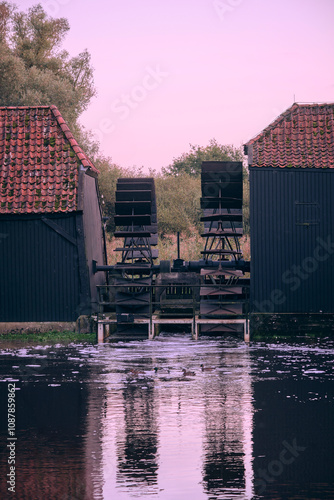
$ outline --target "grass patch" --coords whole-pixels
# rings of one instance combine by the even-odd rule
[[[0,334],[0,342],[2,341],[15,340],[22,341],[57,342],[61,341],[66,342],[83,342],[96,343],[96,333],[90,333],[86,334],[67,331],[60,332],[58,331],[50,331],[45,333],[29,333],[13,332],[6,334]]]
[[[283,334],[285,335],[275,334],[271,335],[266,333],[262,335],[258,333],[256,334],[251,335],[251,341],[271,342],[275,340],[291,340],[296,337],[295,336],[289,335]]]
[[[327,331],[323,332],[322,331],[312,332],[293,331],[291,334],[275,332],[276,333],[270,333],[266,332],[262,334],[258,332],[251,335],[251,341],[257,341],[270,342],[275,340],[292,341],[290,342],[296,341],[301,339],[310,340],[314,340],[322,338],[328,338],[332,335]]]

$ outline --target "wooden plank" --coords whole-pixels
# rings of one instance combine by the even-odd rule
[[[217,285],[220,288],[216,288],[213,286],[208,287],[204,286],[200,288],[200,296],[208,296],[227,295],[240,295],[244,292],[243,291],[242,287],[236,286],[231,286],[229,287],[225,285],[221,286]]]
[[[44,217],[40,218],[44,224],[45,224],[58,234],[71,243],[72,245],[77,246],[77,240],[69,234],[59,225],[53,221]]]
[[[208,324],[217,324],[215,325],[224,324],[243,324],[246,320],[242,318],[200,318],[196,317],[196,323],[201,324],[199,325]]]
[[[148,214],[144,215],[115,215],[114,219],[116,227],[117,226],[123,226],[136,225],[143,226],[150,225],[151,221],[151,216]]]
[[[85,245],[85,235],[84,230],[83,215],[76,215],[76,222],[77,246],[79,268],[80,292],[80,305],[78,311],[80,315],[85,314],[91,314],[91,292],[89,270],[87,264],[87,259]]]
[[[120,287],[120,291],[122,291],[124,287],[129,288],[150,286],[151,284],[151,278],[139,278],[129,282],[129,280],[125,278],[118,278],[116,288]],[[114,286],[111,288],[115,288]]]
[[[242,174],[243,176],[242,167],[242,162],[205,161],[207,162],[202,162],[201,175],[203,176],[207,175],[211,175],[212,180],[217,180],[221,178],[225,180],[242,181]]]
[[[243,303],[220,304],[216,304],[212,301],[208,301],[200,303],[200,312],[201,316],[220,316],[237,315],[241,315],[243,312]]]
[[[222,209],[224,208],[229,209],[237,209],[242,208],[242,199],[235,198],[221,197],[223,198],[215,197],[202,197],[200,201],[201,203],[201,208],[204,209]]]
[[[236,214],[213,214],[209,215],[205,215],[200,218],[201,221],[229,221],[242,222],[242,215]]]
[[[202,196],[205,197],[209,196],[218,197],[216,196],[225,197],[229,197],[242,199],[243,195],[243,186],[242,182],[232,182],[229,180],[224,181],[226,182],[213,181],[209,177],[208,181],[206,178],[202,179],[202,184],[201,182],[202,192]]]
[[[243,231],[243,226],[242,222],[230,221],[205,221],[204,224],[204,231],[208,232],[209,231],[216,231],[220,226],[223,230],[230,231],[234,231],[242,233]]]
[[[114,233],[114,237],[117,238],[139,238],[137,237],[144,238],[149,238],[151,235],[152,234],[148,231],[141,231],[137,230],[131,231],[132,230],[128,231],[115,231]]]
[[[134,177],[136,178],[130,177],[120,177],[122,178],[118,178],[117,182],[125,183],[140,183],[145,182],[150,183],[152,184],[154,182],[154,178],[152,177]]]
[[[153,234],[149,239],[149,242],[151,246],[157,246],[158,244],[158,236],[157,234]]]
[[[193,320],[192,318],[154,318],[156,319],[152,319],[152,323],[155,324],[190,324],[194,321]]]
[[[149,306],[149,304],[148,300],[143,299],[143,300],[134,297],[132,298],[127,295],[126,296],[118,298],[115,300],[115,304],[118,306],[136,308],[144,306]]]
[[[205,250],[201,251],[201,254],[209,254],[234,255],[240,255],[243,253],[232,250],[215,249],[213,250]]]
[[[116,201],[130,201],[134,200],[139,201],[150,201],[152,197],[152,191],[150,190],[123,190],[119,191],[116,191]]]
[[[239,228],[238,227],[235,231],[229,230],[231,231],[226,230],[218,231],[220,230],[212,231],[212,230],[205,233],[201,234],[202,237],[242,237],[243,235],[243,230]]]
[[[119,191],[125,190],[126,191],[151,191],[152,193],[152,184],[147,182],[139,182],[137,178],[135,182],[117,182],[116,190]]]
[[[203,276],[210,276],[208,275],[215,276],[229,276],[242,277],[243,275],[242,271],[240,270],[232,270],[221,268],[220,270],[219,268],[213,269],[203,269],[202,267],[200,274]]]
[[[136,215],[151,214],[151,201],[122,201],[115,203],[115,211],[116,215]]]
[[[208,323],[210,324],[202,324],[200,328],[201,332],[202,335],[219,334],[226,333],[237,334],[241,334],[243,331],[243,323],[239,324],[224,323],[216,324],[212,324]]]
[[[139,250],[135,250],[133,253],[133,258],[139,258],[143,256],[147,258],[151,255],[152,259],[157,259],[159,255],[157,254],[159,253],[158,249],[152,249],[149,251],[145,250],[141,251]]]

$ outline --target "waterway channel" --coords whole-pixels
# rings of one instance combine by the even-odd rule
[[[196,342],[186,333],[166,333],[153,340],[122,341],[102,344],[38,345],[13,342],[0,344],[0,475],[0,497],[22,500],[99,500],[156,499],[160,500],[285,499],[334,499],[334,390],[333,379],[334,341],[330,338],[253,342],[248,346],[243,341],[231,338],[201,338]],[[9,447],[7,403],[10,388],[15,386],[15,446]],[[15,493],[9,491],[10,456],[15,461]]]

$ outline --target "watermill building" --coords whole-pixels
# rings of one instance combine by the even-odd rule
[[[301,104],[295,103],[259,134],[245,145],[245,153],[248,157],[250,181],[251,273],[251,314],[260,316],[262,322],[274,314],[286,319],[307,317],[327,322],[334,312],[334,118],[334,104]]]
[[[97,286],[104,283],[105,277],[103,273],[97,275],[92,273],[92,260],[105,261],[101,217],[97,183],[98,171],[79,146],[57,108],[53,106],[0,108],[0,324],[1,329],[19,327],[26,323],[56,322],[65,324],[76,322],[79,317],[91,314],[97,310]]]

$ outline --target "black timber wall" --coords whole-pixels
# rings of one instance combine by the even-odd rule
[[[92,267],[93,259],[100,265],[105,264],[105,259],[103,242],[102,221],[102,215],[99,201],[97,183],[97,179],[86,174],[83,177],[83,217],[84,239],[85,256],[89,277],[89,284],[90,288],[89,293],[91,302],[90,305],[92,313],[98,311],[98,296],[97,285],[105,284],[106,279],[104,272],[93,274]]]
[[[334,313],[334,171],[327,169],[296,169],[262,168],[250,167],[250,217],[251,239],[251,311],[261,313]]]
[[[80,269],[78,249],[83,231],[82,214],[74,213],[70,215],[22,215],[0,216],[0,322],[53,321],[75,321],[80,314],[85,314],[89,301],[89,285],[87,267]]]

